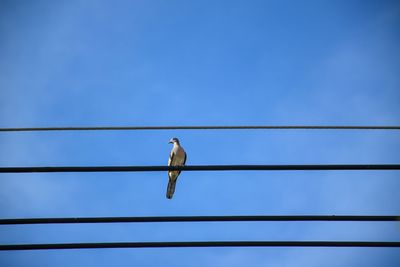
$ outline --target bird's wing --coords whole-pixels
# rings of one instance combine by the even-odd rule
[[[179,176],[180,172],[181,171],[168,171],[168,175],[170,179],[175,179]],[[168,162],[168,166],[172,166],[176,164],[173,164],[173,162],[175,155],[174,150],[172,150],[170,154]]]
[[[184,154],[184,158],[182,166],[183,165],[185,165],[187,157],[186,151]]]
[[[172,150],[169,156],[168,165],[169,166],[171,166],[171,164],[173,161],[173,159],[175,155],[173,151]]]

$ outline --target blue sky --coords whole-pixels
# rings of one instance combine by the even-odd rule
[[[400,125],[400,33],[400,4],[396,1],[81,1],[5,1],[0,1],[0,127],[160,125]],[[395,171],[347,171],[317,172],[189,172],[181,174],[172,202],[165,198],[167,173],[100,173],[0,174],[0,218],[47,217],[199,215],[332,215],[385,215],[400,214],[399,173]],[[400,139],[397,131],[168,131],[0,133],[0,166],[37,166],[166,165],[171,146],[166,143],[172,137],[179,137],[188,154],[187,164],[271,164],[400,163]],[[103,242],[136,241],[268,240],[329,240],[400,241],[400,223],[293,223],[257,223],[69,225],[1,226],[0,243]],[[0,263],[5,266],[161,266],[399,266],[399,249],[361,248],[187,248],[181,249],[132,249],[0,252]]]

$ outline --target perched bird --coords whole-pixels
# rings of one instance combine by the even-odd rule
[[[173,144],[173,147],[170,154],[168,162],[168,166],[184,166],[186,161],[186,153],[183,148],[180,144],[178,138],[173,138],[168,142]],[[177,179],[180,174],[181,171],[168,171],[169,180],[166,195],[167,198],[170,199],[172,198],[175,190],[175,187]]]

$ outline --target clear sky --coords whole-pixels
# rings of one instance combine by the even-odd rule
[[[100,1],[2,1],[0,5],[0,127],[166,125],[400,125],[400,5],[398,1],[339,0],[325,1]],[[244,172],[187,172],[180,175],[173,200],[165,199],[167,173],[100,173],[0,174],[0,218],[108,216],[221,215],[400,215],[400,175],[398,171]],[[188,155],[187,165],[218,164],[335,164],[400,163],[400,133],[396,131],[241,131],[157,131],[0,133],[0,166],[166,165],[171,146],[167,142],[172,137],[179,137]],[[87,242],[244,240],[309,240],[400,241],[400,223],[302,222],[255,222],[251,223],[224,223],[0,226],[0,244]],[[118,249],[0,252],[0,266],[337,266],[400,266],[400,252],[397,248],[173,248],[167,249]]]

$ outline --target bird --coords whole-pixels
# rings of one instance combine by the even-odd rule
[[[168,166],[184,166],[186,161],[186,153],[182,146],[180,144],[179,139],[174,137],[168,142],[173,144],[173,147],[170,153],[168,162]],[[181,172],[182,171],[168,171],[168,175],[169,179],[168,184],[166,195],[167,199],[172,199],[175,189],[177,179]]]

